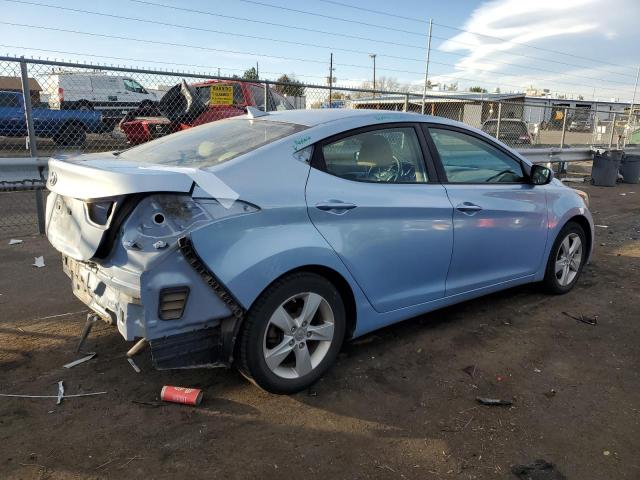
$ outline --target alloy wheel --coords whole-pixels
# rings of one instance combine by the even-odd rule
[[[560,245],[556,258],[554,272],[559,285],[564,287],[572,283],[579,271],[582,260],[582,242],[580,236],[575,233],[569,233],[564,239]]]
[[[305,376],[320,364],[327,354],[333,341],[335,324],[334,314],[327,300],[317,293],[309,292],[304,292],[291,297],[285,301],[274,311],[269,320],[263,339],[263,353],[266,364],[273,373],[282,378],[295,379]]]

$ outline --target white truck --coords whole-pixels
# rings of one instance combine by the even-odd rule
[[[69,72],[61,71],[48,75],[43,91],[48,97],[50,107],[56,109],[92,110],[100,111],[106,131],[112,129],[126,113],[146,104],[155,104],[158,99],[155,93],[149,91],[136,80],[123,76],[117,76],[101,72]]]

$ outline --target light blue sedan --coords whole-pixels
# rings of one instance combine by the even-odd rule
[[[541,282],[553,294],[571,291],[592,251],[594,232],[586,194],[563,186],[546,167],[536,165],[483,132],[446,119],[406,113],[340,109],[264,113],[250,109],[248,115],[210,123],[121,152],[86,155],[71,161],[50,160],[46,235],[63,256],[63,267],[72,280],[73,292],[101,318],[116,326],[127,342],[147,338],[155,366],[162,369],[235,365],[249,379],[271,393],[292,393],[307,387],[329,369],[345,340],[442,307],[524,283]]]

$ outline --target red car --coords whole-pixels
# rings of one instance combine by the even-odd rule
[[[247,106],[254,106],[264,111],[265,106],[264,85],[250,82],[219,80],[213,80],[189,85],[183,80],[181,84],[172,87],[162,98],[157,105],[141,107],[127,114],[120,123],[120,127],[130,144],[139,144],[172,133],[199,125],[222,119],[245,114]],[[293,105],[283,96],[268,88],[269,110],[285,110],[294,109]]]

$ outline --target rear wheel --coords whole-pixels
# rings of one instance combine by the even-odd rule
[[[586,236],[582,227],[578,224],[570,221],[560,232],[552,248],[548,261],[544,280],[544,284],[551,293],[560,294],[566,293],[572,289],[577,282],[582,270],[586,258],[587,252]]]
[[[310,273],[296,273],[277,281],[261,295],[247,314],[239,342],[238,369],[249,379],[263,389],[272,393],[283,394],[294,393],[308,387],[322,376],[335,360],[343,341],[346,321],[344,305],[338,292],[332,284],[321,276]]]

